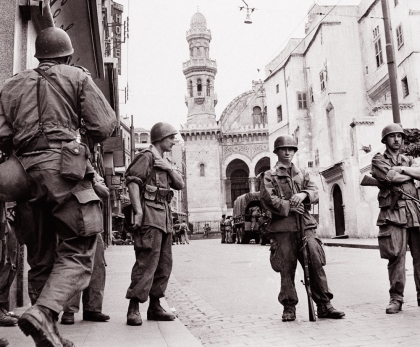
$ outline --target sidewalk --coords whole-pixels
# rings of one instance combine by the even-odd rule
[[[111,319],[107,323],[86,322],[82,320],[82,311],[75,315],[75,324],[69,326],[58,324],[60,334],[74,343],[76,347],[116,347],[120,346],[129,347],[140,346],[163,347],[197,347],[202,345],[178,319],[171,322],[164,322],[148,321],[146,314],[148,303],[141,304],[140,309],[144,325],[136,327],[126,325],[126,312],[128,305],[128,301],[125,297],[126,290],[130,282],[131,270],[135,260],[133,246],[109,246],[105,253],[107,264],[107,276],[103,312],[110,315]],[[25,336],[16,325],[15,327],[1,327],[0,337],[8,338],[10,347],[23,347],[34,346],[32,338]],[[165,300],[161,298],[161,303],[165,310],[170,310]],[[21,314],[26,308],[17,308],[15,312]]]
[[[328,238],[322,238],[322,242],[323,242],[325,246],[336,247],[360,248],[369,249],[379,249],[378,244],[378,239],[376,238],[361,239],[357,238],[338,238],[334,239]]]

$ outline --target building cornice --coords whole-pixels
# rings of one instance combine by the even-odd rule
[[[360,23],[363,19],[367,17],[376,5],[378,4],[379,0],[374,0],[373,2],[368,8],[363,15],[359,18],[358,23]]]
[[[392,104],[384,104],[373,107],[372,110],[373,112],[377,112],[381,110],[391,110],[392,108]],[[411,104],[401,104],[400,102],[399,107],[399,109],[402,110],[413,109],[414,107],[414,105],[410,103]]]

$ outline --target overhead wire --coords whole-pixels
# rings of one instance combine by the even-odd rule
[[[323,17],[305,36],[283,60],[279,63],[273,69],[271,74],[275,73],[279,67],[283,65],[291,54],[293,54],[298,48],[306,39],[319,25],[338,5],[342,0],[338,0],[338,1]],[[234,123],[238,119],[251,103],[262,89],[264,85],[262,84],[259,88],[254,94],[249,102],[245,106],[238,114],[227,128],[227,130],[231,130],[231,128]],[[193,164],[201,162],[201,160],[197,162],[197,159],[203,152],[213,140],[211,138],[197,154],[193,161]],[[188,174],[187,178],[190,177],[197,171],[198,167],[196,167],[193,171]],[[308,16],[306,14],[304,18],[301,22]],[[310,9],[312,10],[317,3]],[[222,127],[222,124],[219,125]],[[289,37],[290,38],[291,34]]]

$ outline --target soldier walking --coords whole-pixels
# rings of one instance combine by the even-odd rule
[[[295,274],[298,260],[303,265],[301,246],[301,242],[307,242],[309,257],[309,267],[313,299],[317,305],[317,314],[319,318],[327,318],[338,319],[344,316],[344,312],[338,311],[333,307],[330,301],[334,296],[328,287],[326,276],[323,267],[325,263],[325,255],[321,241],[316,235],[317,223],[304,206],[318,202],[318,189],[308,173],[293,164],[292,160],[298,148],[296,140],[292,136],[282,135],[275,140],[274,147],[274,152],[278,157],[278,161],[273,169],[265,172],[260,193],[260,199],[264,207],[272,212],[272,218],[266,228],[272,240],[270,251],[270,260],[273,270],[281,274],[281,285],[279,297],[279,301],[284,307],[282,321],[294,321],[296,317],[296,307],[298,299],[295,287]],[[299,240],[299,227],[303,228],[305,240]],[[299,219],[303,221],[302,226]]]
[[[17,74],[7,81],[2,88],[0,100],[0,149],[8,154],[16,151],[33,185],[33,198],[25,203],[18,203],[15,223],[18,240],[27,246],[27,258],[30,268],[28,275],[29,294],[33,306],[23,313],[18,322],[19,327],[27,335],[31,335],[37,346],[75,346],[60,336],[56,324],[59,314],[70,299],[89,285],[93,264],[93,259],[98,237],[103,228],[100,200],[93,190],[92,182],[94,170],[88,161],[79,161],[74,157],[67,157],[68,169],[85,168],[79,173],[79,178],[68,178],[73,172],[68,172],[66,177],[60,173],[63,155],[62,146],[72,146],[73,150],[88,152],[82,144],[75,141],[79,129],[84,124],[86,136],[91,143],[100,143],[110,136],[116,125],[116,115],[86,69],[68,65],[74,51],[69,37],[64,30],[52,27],[42,30],[37,37],[35,44],[35,56],[40,62],[37,70],[30,69]]]
[[[388,273],[390,284],[390,300],[386,310],[386,314],[395,314],[402,310],[404,291],[406,280],[406,271],[405,266],[407,245],[408,243],[413,258],[414,276],[417,294],[418,305],[420,306],[420,212],[419,205],[408,197],[392,190],[392,188],[399,188],[410,196],[418,199],[417,189],[414,184],[414,179],[420,180],[420,168],[414,164],[412,157],[399,154],[405,135],[402,128],[399,124],[391,124],[383,128],[381,142],[387,146],[384,154],[378,153],[372,158],[372,176],[384,185],[380,190],[378,196],[380,211],[377,221],[379,228],[378,240],[381,258],[388,259]]]
[[[173,193],[170,189],[181,190],[184,186],[182,175],[174,169],[169,161],[163,158],[163,154],[170,151],[175,144],[176,129],[167,123],[156,123],[151,130],[151,139],[152,145],[139,153],[127,169],[126,178],[129,194],[135,216],[133,228],[134,232],[134,245],[136,260],[132,270],[131,283],[127,291],[126,298],[130,300],[127,315],[127,325],[142,325],[142,320],[139,309],[139,303],[145,303],[150,296],[149,306],[147,312],[147,319],[158,321],[173,321],[176,317],[162,308],[159,301],[165,294],[172,268],[172,221],[170,203]]]

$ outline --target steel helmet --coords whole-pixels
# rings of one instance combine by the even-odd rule
[[[274,143],[274,149],[273,153],[277,153],[276,152],[278,148],[283,148],[287,147],[289,148],[293,148],[297,151],[298,149],[297,142],[294,137],[293,137],[289,135],[282,135],[278,137],[277,138]]]
[[[0,201],[7,202],[17,201],[21,201],[29,199],[31,192],[31,188],[29,178],[26,172],[19,159],[15,156],[11,155],[8,160],[1,164],[0,165]]]
[[[392,123],[394,124],[390,124],[384,127],[382,131],[382,137],[381,142],[384,143],[385,143],[385,138],[390,134],[397,133],[401,133],[404,139],[405,135],[405,134],[401,125],[396,123]]]
[[[169,136],[177,134],[178,132],[173,126],[167,123],[161,122],[159,122],[154,125],[151,130],[150,135],[151,139],[151,143],[154,143],[160,141],[166,137]]]
[[[43,59],[48,58],[52,58],[65,57],[75,53],[69,36],[64,30],[54,27],[50,27],[41,31],[38,35],[35,42],[35,48],[36,50],[35,57]]]

